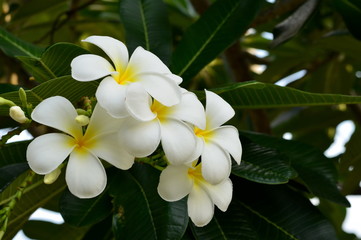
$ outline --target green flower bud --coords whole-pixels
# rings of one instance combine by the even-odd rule
[[[61,169],[59,167],[57,168],[48,174],[47,173],[44,177],[44,183],[47,184],[51,184],[55,182],[58,178],[61,173]]]
[[[9,110],[9,114],[12,119],[22,124],[28,122],[29,120],[25,115],[24,111],[18,106],[12,106]]]
[[[78,125],[79,124],[80,126],[84,126],[88,125],[90,120],[88,119],[90,118],[84,115],[78,115],[75,119]]]

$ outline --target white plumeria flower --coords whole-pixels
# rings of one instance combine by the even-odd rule
[[[104,78],[98,87],[96,94],[97,99],[100,105],[104,108],[114,117],[120,118],[128,116],[127,109],[125,103],[128,98],[134,97],[134,91],[129,91],[128,87],[138,82],[137,87],[143,89],[154,98],[166,106],[171,106],[179,103],[181,95],[180,89],[178,85],[182,82],[181,78],[171,73],[167,67],[157,56],[141,47],[137,47],[128,61],[128,52],[126,46],[120,41],[110,37],[104,36],[91,36],[82,41],[94,44],[100,48],[108,55],[112,62],[112,64],[108,62],[105,58],[92,54],[80,55],[71,61],[72,77],[79,81],[90,81]]]
[[[195,126],[194,132],[197,137],[197,141],[198,151],[201,155],[202,167],[202,174],[207,181],[213,184],[217,184],[228,178],[231,172],[231,166],[232,166],[230,154],[238,164],[240,164],[242,153],[242,147],[239,138],[238,130],[234,127],[229,125],[220,126],[232,118],[235,113],[232,107],[228,103],[215,93],[205,90],[206,96],[206,126],[204,130]]]
[[[163,105],[156,100],[152,100],[146,92],[140,88],[138,88],[134,85],[129,87],[130,91],[136,88],[137,92],[134,97],[128,98],[127,105],[132,105],[130,113],[133,116],[124,120],[120,132],[120,138],[123,146],[133,155],[137,157],[144,157],[149,155],[154,152],[161,141],[162,147],[167,158],[172,164],[181,164],[192,161],[199,156],[194,156],[196,149],[196,138],[192,129],[187,123],[193,124],[201,128],[205,128],[205,119],[204,108],[196,96],[190,92],[183,92],[180,104],[169,107]]]
[[[117,133],[121,120],[112,118],[105,110],[98,105],[95,106],[91,119],[85,134],[83,134],[81,125],[76,123],[77,112],[71,103],[65,98],[59,96],[55,96],[47,99],[40,103],[33,111],[31,116],[33,120],[45,125],[58,129],[65,133],[49,133],[35,138],[29,145],[27,151],[27,159],[31,169],[36,173],[45,175],[52,172],[70,155],[66,171],[66,181],[70,191],[76,196],[80,198],[91,198],[97,196],[104,190],[107,180],[105,170],[99,158],[103,159],[118,168],[126,170],[130,168],[134,162],[134,157],[130,155],[124,150],[120,146],[117,142]]]
[[[213,185],[206,181],[203,177],[201,171],[202,164],[195,165],[198,161],[194,161],[192,166],[182,165],[174,166],[176,165],[170,165],[161,172],[158,188],[158,193],[164,200],[172,202],[177,201],[188,195],[187,205],[188,207],[188,215],[196,226],[200,227],[204,226],[210,222],[214,213],[214,204],[223,212],[227,210],[232,198],[232,181],[228,178],[217,184]]]

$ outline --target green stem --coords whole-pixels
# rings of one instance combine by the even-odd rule
[[[21,198],[23,194],[25,189],[32,184],[33,179],[35,175],[35,173],[31,170],[29,170],[28,175],[20,185],[17,190],[15,194],[12,196],[10,201],[4,207],[1,212],[0,219],[0,224],[2,224],[1,228],[0,229],[0,240],[2,239],[6,231],[8,222],[12,211],[15,208],[16,204]]]

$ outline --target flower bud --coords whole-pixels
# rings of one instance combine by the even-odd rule
[[[78,125],[79,124],[80,126],[84,126],[88,125],[90,120],[88,119],[90,118],[84,115],[78,115],[75,119]]]
[[[3,105],[7,105],[11,107],[14,106],[15,106],[17,105],[13,102],[4,98],[0,97],[0,106]]]
[[[47,173],[44,177],[44,183],[47,184],[51,184],[55,182],[58,178],[61,173],[61,169],[59,167],[57,168],[48,174]]]
[[[24,111],[18,106],[12,106],[9,111],[9,114],[12,119],[22,124],[28,122],[29,120],[25,115]]]

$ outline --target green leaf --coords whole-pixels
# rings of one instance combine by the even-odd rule
[[[66,222],[74,226],[84,226],[93,224],[98,222],[106,218],[110,213],[112,208],[111,200],[106,191],[100,195],[94,198],[88,199],[80,199],[75,196],[68,191],[65,191],[60,201],[60,212]]]
[[[0,49],[6,54],[11,57],[20,56],[28,56],[33,57],[35,58],[40,56],[43,49],[32,44],[24,41],[18,38],[12,34],[6,31],[4,28],[0,27]]]
[[[234,163],[232,167],[232,173],[236,175],[244,178],[251,181],[268,184],[278,184],[287,183],[289,179],[293,178],[297,176],[297,172],[292,168],[287,160],[288,160],[274,149],[264,147],[252,142],[247,138],[243,136],[240,136],[243,150],[242,157],[242,161],[240,165]]]
[[[30,142],[31,141],[21,141],[19,142],[12,143],[4,145],[0,149],[0,167],[5,167],[3,166],[19,163],[26,163],[26,151],[27,147]]]
[[[89,53],[88,51],[76,45],[68,43],[57,43],[46,49],[46,50],[42,55],[40,59],[26,56],[17,57],[24,65],[28,70],[34,77],[36,81],[40,83],[59,77],[72,74],[71,73],[70,63],[76,56]]]
[[[204,227],[200,228],[192,226],[193,232],[197,239],[234,239],[257,240],[271,239],[284,240],[307,240],[311,239],[326,240],[337,239],[335,232],[332,226],[310,202],[307,198],[291,190],[285,185],[274,186],[251,183],[246,181],[234,182],[234,194],[232,202],[226,212],[215,211],[215,215],[212,221]]]
[[[8,223],[8,227],[5,235],[4,240],[11,240],[15,235],[22,227],[26,222],[28,218],[35,210],[44,205],[53,198],[60,194],[66,187],[64,176],[63,174],[56,182],[50,185],[45,185],[43,182],[43,176],[35,176],[31,184],[28,188],[24,190],[20,200],[16,203],[15,207],[11,213],[10,218]],[[24,179],[27,173],[23,174],[16,180],[4,191],[0,195],[0,205],[7,203],[18,189],[21,183]]]
[[[35,106],[43,100],[49,97],[54,96],[62,96],[66,98],[72,102],[76,102],[80,100],[84,96],[94,96],[96,90],[99,83],[95,81],[89,82],[83,82],[77,81],[71,78],[71,76],[65,76],[50,80],[36,87],[31,90],[26,90],[28,102]],[[5,98],[14,102],[18,105],[22,105],[18,96],[18,92],[12,92],[10,93],[0,94],[0,98],[1,97]],[[8,115],[8,108],[5,106],[0,106],[0,115]]]
[[[167,202],[161,199],[157,192],[157,187],[159,179],[159,172],[148,165],[135,164],[129,171],[116,171],[110,185],[110,193],[114,198],[115,213],[113,217],[113,229],[117,239],[180,239],[186,230],[188,219],[186,203],[185,199],[175,202]]]
[[[77,228],[70,225],[66,223],[60,224],[36,220],[30,220],[24,225],[23,230],[26,236],[32,239],[45,240],[62,240],[66,239],[77,240],[81,240],[87,231],[86,227],[81,228]]]
[[[361,96],[351,96],[336,94],[326,94],[312,93],[303,91],[288,87],[281,87],[276,85],[251,81],[252,82],[236,83],[223,88],[211,89],[210,90],[218,94],[234,107],[239,109],[252,108],[276,108],[285,107],[308,106],[317,106],[341,104],[350,104],[361,103]]]
[[[182,77],[187,82],[212,60],[233,43],[245,32],[259,10],[262,0],[219,0],[208,8],[206,12],[192,25],[188,28],[181,41],[174,52],[171,63],[172,72]]]
[[[16,91],[20,88],[18,86],[10,84],[6,84],[2,83],[0,85],[0,94],[3,93],[14,91]]]
[[[20,175],[30,168],[29,167],[27,163],[18,163],[16,164],[8,165],[4,167],[0,168],[0,193],[12,182]]]
[[[166,6],[162,0],[120,0],[120,16],[124,25],[126,33],[126,38],[127,46],[132,53],[138,46],[141,46],[155,54],[166,64],[169,62],[171,51],[171,33],[168,19]]]
[[[333,0],[334,6],[335,4],[335,9],[341,14],[344,20],[347,27],[353,36],[359,40],[361,40],[361,31],[358,23],[361,16],[361,5],[358,0]]]
[[[324,198],[334,202],[345,206],[349,206],[349,202],[347,200],[339,191],[337,185],[337,173],[335,165],[332,160],[327,158],[315,147],[296,141],[282,139],[260,134],[249,133],[241,132],[253,141],[263,146],[277,149],[281,153],[286,155],[290,159],[291,167],[297,171],[299,177],[304,183],[311,193],[321,198]]]

